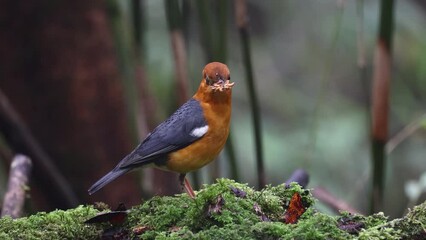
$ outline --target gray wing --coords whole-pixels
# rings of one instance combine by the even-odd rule
[[[137,148],[120,162],[117,167],[122,168],[120,169],[148,164],[163,159],[169,153],[184,148],[202,137],[208,129],[208,126],[204,116],[202,108],[199,102],[195,99],[191,99],[183,105],[165,121],[155,128],[141,144],[139,144]]]

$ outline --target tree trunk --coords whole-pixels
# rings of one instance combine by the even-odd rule
[[[112,168],[132,148],[127,126],[126,111],[123,99],[123,92],[117,70],[114,49],[108,23],[104,1],[86,1],[82,0],[66,1],[8,1],[2,0],[0,4],[0,87],[21,116],[35,137],[65,177],[70,182],[80,201],[85,202],[89,200],[87,189],[100,177]],[[113,205],[124,202],[130,205],[140,201],[140,189],[132,177],[128,175],[119,179],[95,195],[91,200],[103,201]],[[34,162],[32,193],[40,209],[66,208],[63,199],[50,189],[52,179],[47,179],[43,169]],[[12,137],[7,139],[16,151],[27,153],[28,150],[21,146]],[[0,132],[7,132],[4,126],[0,126]],[[13,137],[13,133],[4,135]]]

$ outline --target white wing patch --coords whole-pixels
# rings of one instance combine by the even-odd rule
[[[206,134],[209,128],[209,126],[207,125],[193,129],[190,133],[191,136],[196,137],[201,137]]]

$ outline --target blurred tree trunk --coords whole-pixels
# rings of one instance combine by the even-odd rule
[[[90,200],[87,191],[92,183],[108,171],[131,149],[131,145],[123,100],[123,91],[119,80],[111,35],[103,1],[24,1],[0,0],[0,87],[16,108],[36,138],[68,180],[82,202]],[[115,205],[119,202],[134,204],[140,201],[140,188],[129,174],[119,179],[94,195],[93,200],[100,200]],[[39,209],[68,208],[49,188],[51,179],[46,179],[39,167],[35,165],[33,174],[32,195]],[[26,149],[15,145],[13,150],[25,153]],[[8,131],[0,125],[0,132]]]

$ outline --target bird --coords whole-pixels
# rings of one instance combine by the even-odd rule
[[[195,198],[195,194],[185,174],[201,168],[214,160],[222,150],[227,140],[229,134],[232,105],[232,89],[235,83],[230,81],[230,72],[226,64],[218,62],[211,62],[206,65],[202,72],[202,79],[197,91],[191,98],[174,112],[170,117],[160,124],[151,132],[147,136],[133,151],[126,156],[109,172],[91,186],[88,192],[91,195],[115,179],[137,168],[154,167],[164,170],[179,173],[179,183],[186,191],[191,198]]]

